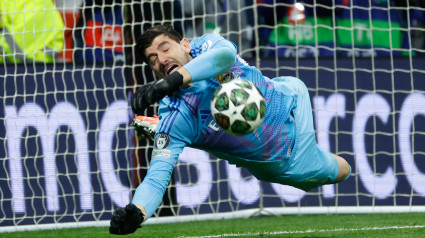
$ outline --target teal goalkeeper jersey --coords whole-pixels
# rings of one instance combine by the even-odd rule
[[[181,90],[171,97],[166,97],[160,102],[159,113],[160,121],[157,128],[151,162],[146,177],[135,193],[132,203],[144,206],[149,218],[161,203],[166,187],[170,180],[179,155],[186,146],[206,151],[215,156],[237,166],[246,168],[260,180],[273,182],[276,176],[288,166],[286,162],[290,157],[295,141],[295,123],[291,111],[295,106],[297,97],[281,83],[263,76],[257,68],[250,66],[242,59],[237,57],[236,63],[227,71],[215,77],[195,82],[191,87]],[[210,103],[214,93],[221,81],[237,76],[253,82],[265,97],[267,108],[265,119],[258,129],[249,134],[241,136],[230,135],[219,128],[211,114]],[[228,41],[217,35],[208,34],[191,41],[191,54],[195,58],[211,49],[230,45]]]

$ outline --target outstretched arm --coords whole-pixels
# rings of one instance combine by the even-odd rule
[[[158,123],[158,128],[168,128],[163,130],[157,130],[151,161],[149,165],[148,171],[142,183],[138,186],[130,204],[123,208],[116,209],[111,220],[110,232],[116,234],[126,234],[134,232],[139,228],[141,223],[153,215],[161,203],[168,184],[171,180],[173,171],[177,163],[179,155],[182,153],[184,147],[188,145],[196,135],[197,131],[194,126],[193,122],[187,119],[190,112],[185,110],[169,110],[168,106],[164,105],[159,110],[163,120]],[[169,116],[175,120],[167,120]]]
[[[138,187],[134,195],[131,203],[124,208],[117,208],[112,215],[110,226],[110,233],[115,234],[127,234],[135,232],[139,228],[141,227],[141,223],[145,221],[150,217],[151,217],[162,201],[166,187],[170,181],[173,169],[175,165],[176,159],[166,157],[166,159],[155,159],[151,163],[149,167],[148,173],[141,184]],[[164,152],[159,151],[158,153],[168,153],[163,151]]]
[[[161,203],[167,186],[170,182],[173,170],[177,161],[177,156],[171,156],[166,158],[160,158],[158,159],[154,157],[152,161],[149,166],[148,172],[142,183],[138,186],[132,200],[133,204],[142,206],[145,210],[146,215],[145,219],[150,218],[154,213]],[[160,150],[154,149],[153,153],[169,153],[164,150]]]
[[[194,59],[189,62],[177,71],[183,75],[183,84],[188,84],[191,82],[195,82],[211,78],[225,71],[234,65],[236,61],[236,49],[231,42],[227,41],[225,45],[219,48],[213,48],[200,55]]]

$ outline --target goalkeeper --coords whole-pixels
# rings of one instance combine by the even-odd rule
[[[116,234],[126,234],[134,232],[143,221],[151,217],[160,204],[178,158],[184,147],[188,146],[206,151],[237,166],[246,168],[257,178],[264,181],[289,185],[307,191],[325,184],[338,183],[348,178],[352,169],[344,159],[320,148],[316,143],[311,104],[308,91],[302,80],[292,77],[281,77],[270,79],[266,77],[255,67],[250,66],[238,56],[235,45],[217,34],[207,34],[195,39],[190,42],[169,26],[159,25],[145,31],[137,41],[136,47],[140,50],[143,59],[161,79],[141,86],[132,97],[132,108],[135,114],[143,114],[145,109],[156,102],[160,102],[159,111],[159,119],[147,118],[152,121],[142,121],[140,125],[148,132],[154,133],[154,145],[151,162],[146,176],[135,192],[132,202],[127,207],[115,209],[111,221],[110,232]],[[210,102],[216,89],[222,81],[230,79],[237,76],[250,81],[256,85],[266,99],[267,110],[265,119],[258,130],[242,136],[230,135],[217,127],[210,112]]]

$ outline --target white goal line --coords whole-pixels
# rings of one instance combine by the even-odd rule
[[[324,229],[318,230],[310,229],[303,231],[289,231],[267,232],[245,233],[233,233],[217,235],[205,236],[195,236],[198,238],[203,238],[226,237],[233,237],[254,236],[267,235],[269,236],[287,234],[302,234],[315,233],[334,232],[365,231],[378,230],[382,230],[405,229],[414,229],[425,228],[425,225],[417,225],[413,226],[400,226],[380,227],[376,227],[354,228],[346,228],[328,229]],[[179,237],[182,238],[195,238],[193,237]]]
[[[425,206],[347,206],[335,207],[337,206],[327,207],[287,207],[256,209],[249,209],[238,211],[213,214],[183,215],[179,216],[151,218],[144,223],[143,225],[186,222],[210,220],[235,219],[252,217],[258,215],[273,215],[277,216],[286,215],[298,215],[321,214],[359,214],[382,213],[398,213],[421,212],[425,212]],[[0,227],[0,233],[22,231],[45,230],[71,228],[94,227],[105,227],[109,226],[110,222],[109,220],[104,220],[100,221],[86,221],[65,223],[26,225],[18,225],[14,226]]]

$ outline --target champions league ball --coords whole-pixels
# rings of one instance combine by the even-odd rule
[[[216,123],[226,132],[233,135],[243,135],[251,132],[258,128],[265,118],[266,110],[266,103],[262,94],[252,82],[239,78],[233,79],[220,85],[215,92],[211,104],[211,113]]]

